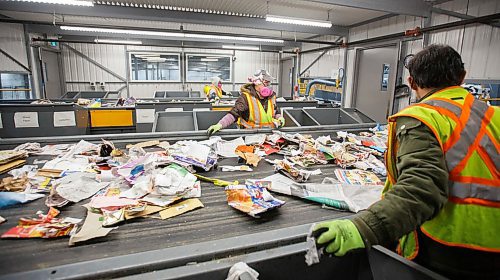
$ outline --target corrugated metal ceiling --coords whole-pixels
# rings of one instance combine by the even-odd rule
[[[359,22],[387,14],[382,12],[319,3],[310,1],[292,0],[277,0],[273,1],[259,0],[196,0],[120,0],[118,1],[101,1],[111,4],[122,3],[142,5],[147,5],[153,7],[157,5],[187,8],[222,11],[237,13],[253,16],[265,17],[266,14],[273,14],[322,20],[329,20],[336,25],[351,25]]]

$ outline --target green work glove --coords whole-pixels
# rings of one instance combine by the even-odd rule
[[[326,253],[332,253],[336,256],[344,256],[348,252],[354,249],[366,248],[365,247],[363,240],[357,228],[351,220],[333,220],[319,223],[315,226],[313,234],[322,232],[316,240],[317,245],[324,245],[328,244],[326,248]]]
[[[279,119],[278,117],[279,124],[278,128],[284,127],[285,125],[285,119],[284,117],[280,117]]]
[[[222,129],[222,125],[219,123],[216,124],[211,126],[210,126],[207,131],[208,136],[210,136],[215,133]]]

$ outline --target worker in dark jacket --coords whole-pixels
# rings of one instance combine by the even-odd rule
[[[237,121],[240,128],[277,128],[284,126],[285,122],[284,118],[280,115],[279,110],[276,104],[276,94],[269,86],[274,78],[264,70],[259,70],[254,76],[249,78],[250,82],[242,86],[240,90],[241,94],[235,103],[235,105],[217,124],[210,126],[207,132],[210,136],[222,129],[227,127]]]
[[[341,256],[354,249],[367,248],[378,244],[396,249],[398,253],[450,278],[500,279],[500,201],[499,156],[500,110],[474,98],[470,93],[460,87],[466,74],[460,55],[449,46],[432,45],[419,52],[409,63],[409,84],[420,99],[418,103],[408,107],[389,118],[389,137],[386,164],[388,176],[382,199],[349,220],[334,220],[317,224],[315,229],[319,235],[324,229],[316,243],[326,245],[326,252]]]

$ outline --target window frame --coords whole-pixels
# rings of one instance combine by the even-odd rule
[[[222,82],[229,83],[233,83],[233,55],[231,54],[206,53],[205,53],[185,53],[185,65],[184,69],[185,73],[185,82],[188,83],[206,83],[211,81],[209,80],[189,80],[188,77],[188,73],[189,71],[188,66],[189,60],[189,56],[201,56],[222,57],[228,57],[230,62],[229,69],[229,79],[227,80],[223,80],[221,79]]]
[[[177,52],[173,52],[153,51],[129,51],[128,54],[128,59],[129,73],[130,77],[129,82],[132,83],[138,82],[139,83],[181,83],[182,81],[182,58],[181,53]],[[136,55],[134,54],[148,54],[169,55],[173,55],[177,56],[179,65],[179,79],[173,80],[137,80],[133,79],[134,75],[133,73],[132,60],[132,55]]]
[[[0,75],[3,74],[16,74],[25,75],[27,79],[28,87],[24,87],[27,89],[31,89],[30,90],[28,93],[29,98],[17,99],[6,99],[0,98],[0,100],[30,100],[35,98],[34,95],[35,94],[34,91],[32,81],[32,74],[26,71],[0,71]],[[4,89],[8,89],[7,88],[3,88],[3,86],[0,78],[0,88]],[[2,91],[1,94],[4,95],[2,94],[6,91]],[[27,92],[25,91],[20,91],[23,92]]]

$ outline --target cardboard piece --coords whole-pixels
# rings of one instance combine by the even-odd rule
[[[156,140],[150,140],[152,141],[147,141],[134,144],[129,144],[125,147],[128,149],[135,147],[136,148],[144,148],[149,147],[156,146],[160,144],[160,141]]]
[[[60,178],[61,176],[62,170],[48,169],[39,169],[36,175],[37,176],[41,176],[51,178]]]
[[[79,242],[85,241],[96,238],[105,236],[111,231],[118,227],[104,228],[102,225],[101,216],[103,215],[91,212],[88,205],[84,205],[87,209],[87,216],[84,223],[79,231],[71,236],[68,245],[70,246],[74,245]]]
[[[196,209],[204,207],[204,206],[200,200],[195,198],[191,198],[193,199],[188,199],[170,206],[164,210],[160,211],[160,217],[163,219],[168,219],[179,215]]]
[[[235,151],[236,155],[245,160],[245,161],[248,165],[252,165],[257,168],[259,162],[261,159],[259,156],[254,153],[255,149],[255,147],[251,146],[247,146],[241,145],[243,146],[238,146]]]
[[[26,160],[25,160],[19,159],[21,160],[17,160],[4,164],[3,163],[0,167],[0,174],[6,173],[7,172],[11,170],[21,166],[25,164],[26,162]]]

